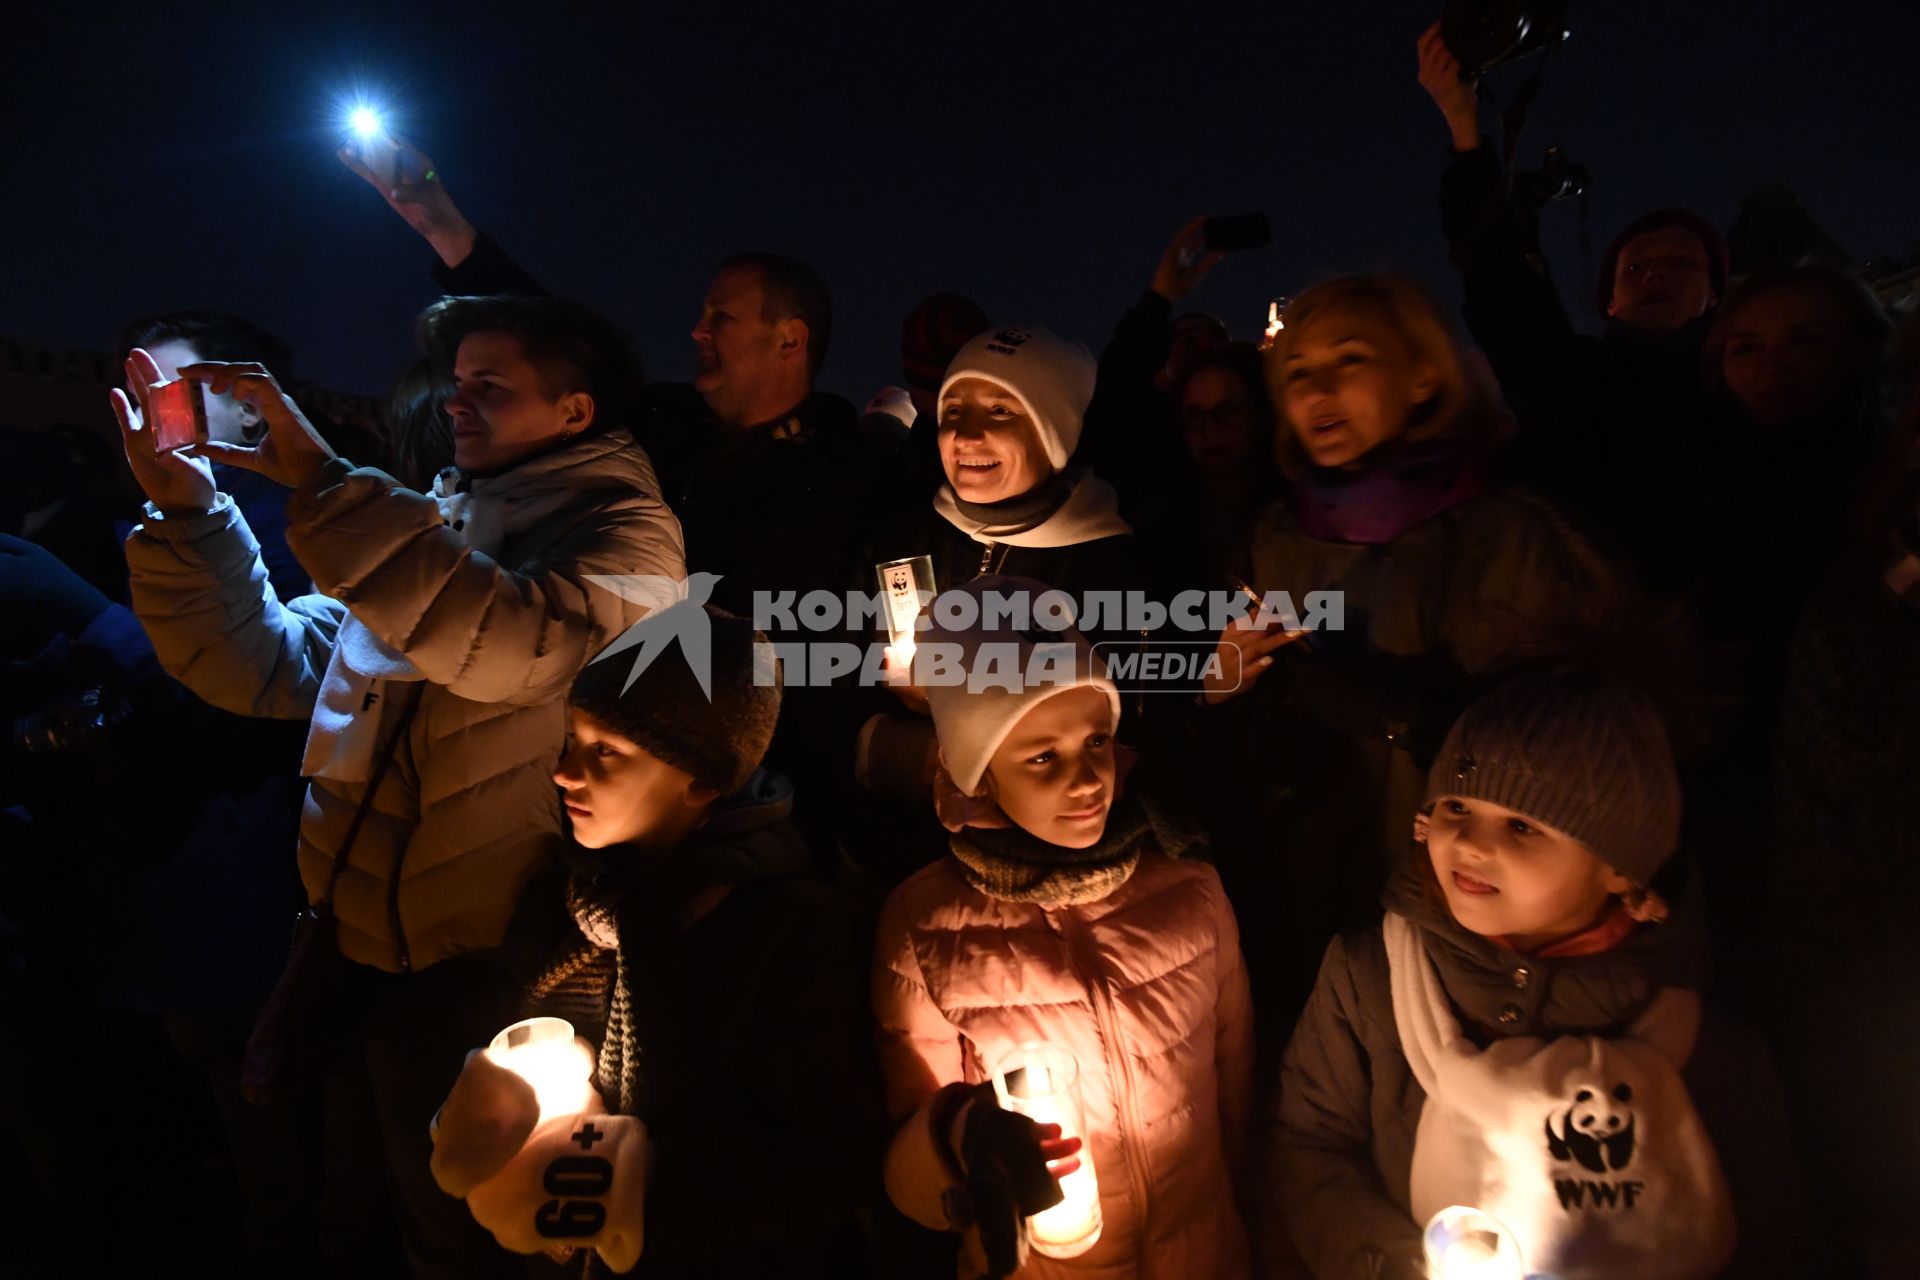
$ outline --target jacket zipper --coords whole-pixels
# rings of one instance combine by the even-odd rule
[[[389,908],[390,924],[394,934],[399,973],[411,973],[410,951],[405,937],[400,906],[401,873],[408,847],[404,843],[396,853],[389,888]]]
[[[1126,1157],[1131,1190],[1139,1212],[1135,1241],[1137,1265],[1144,1271],[1150,1217],[1149,1181],[1139,1140],[1144,1128],[1137,1111],[1138,1094],[1133,1071],[1118,1034],[1117,1021],[1109,989],[1091,962],[1084,924],[1070,907],[1063,915],[1070,955],[1091,996],[1097,1025],[1110,1078],[1117,1076],[1121,1083],[1120,1109],[1122,1122],[1128,1128],[1119,1135]],[[1109,1052],[1109,1045],[1119,1052]]]

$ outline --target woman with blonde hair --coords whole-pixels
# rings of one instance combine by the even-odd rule
[[[1401,854],[1437,742],[1482,680],[1611,604],[1612,574],[1551,507],[1495,483],[1490,464],[1511,420],[1479,358],[1464,349],[1437,303],[1417,283],[1396,274],[1361,274],[1332,279],[1299,295],[1266,357],[1266,372],[1282,422],[1275,449],[1293,488],[1257,519],[1250,551],[1254,590],[1270,601],[1282,590],[1300,608],[1309,592],[1339,593],[1327,629],[1305,634],[1249,617],[1221,636],[1219,677],[1208,681],[1205,737],[1218,751],[1217,769],[1239,797],[1235,835],[1221,841],[1222,868],[1245,914],[1273,926],[1249,932],[1248,958],[1265,1028],[1283,1035],[1310,986],[1319,953],[1334,932],[1375,910],[1377,895]]]

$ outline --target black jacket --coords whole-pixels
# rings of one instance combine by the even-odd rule
[[[1711,483],[1720,453],[1700,375],[1702,348],[1712,314],[1670,335],[1647,335],[1613,323],[1598,337],[1575,330],[1530,232],[1502,208],[1500,162],[1489,145],[1470,152],[1453,152],[1440,190],[1441,219],[1462,278],[1464,318],[1518,417],[1521,431],[1506,459],[1514,477],[1556,501],[1609,552],[1626,560],[1656,596],[1681,595],[1700,572],[1706,529],[1702,497]]]
[[[811,874],[810,855],[788,818],[792,792],[785,780],[762,772],[681,849],[658,857],[620,849],[582,855],[601,870],[589,891],[602,900],[618,897],[619,944],[635,1048],[616,1079],[608,1077],[620,1056],[605,1040],[615,981],[614,951],[588,945],[566,910],[564,869],[535,882],[520,910],[512,946],[521,960],[546,951],[528,1013],[564,1017],[600,1049],[599,1092],[615,1111],[624,1092],[647,1127],[650,1152],[644,1257],[632,1275],[650,1280],[763,1275],[833,1278],[857,1273],[862,1250],[854,1214],[876,1171],[881,1122],[866,1010],[866,959],[848,914]]]

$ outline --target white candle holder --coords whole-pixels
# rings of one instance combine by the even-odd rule
[[[910,665],[916,648],[916,625],[921,612],[929,606],[936,592],[934,570],[931,557],[923,555],[880,563],[876,567],[889,637],[889,648],[903,665]]]
[[[534,1088],[542,1121],[557,1116],[578,1115],[586,1110],[595,1094],[590,1080],[594,1064],[591,1052],[576,1039],[573,1026],[567,1020],[551,1017],[539,1017],[516,1022],[498,1033],[485,1051],[490,1060],[520,1076]]]
[[[1069,1258],[1086,1252],[1099,1240],[1103,1223],[1091,1144],[1087,1142],[1077,1084],[1077,1061],[1071,1053],[1047,1042],[1027,1042],[1001,1056],[991,1077],[1000,1106],[1042,1124],[1059,1124],[1062,1138],[1082,1138],[1078,1169],[1059,1179],[1062,1202],[1028,1219],[1032,1249],[1048,1257]]]
[[[1450,1206],[1439,1211],[1429,1219],[1422,1237],[1428,1275],[1434,1280],[1526,1280],[1525,1268],[1516,1237],[1503,1223],[1484,1211],[1468,1206]]]

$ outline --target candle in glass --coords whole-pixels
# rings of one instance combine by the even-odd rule
[[[590,1078],[594,1066],[590,1051],[576,1039],[573,1026],[563,1018],[541,1017],[514,1023],[497,1034],[485,1052],[491,1060],[525,1079],[534,1089],[543,1121],[554,1116],[576,1115],[585,1111],[594,1095]]]
[[[1078,1168],[1059,1180],[1063,1201],[1028,1220],[1032,1247],[1044,1255],[1059,1258],[1075,1257],[1091,1248],[1100,1238],[1102,1223],[1097,1181],[1090,1144],[1086,1140],[1077,1085],[1077,1062],[1070,1052],[1045,1042],[1026,1042],[1000,1058],[992,1077],[1000,1105],[1040,1124],[1059,1124],[1062,1138],[1082,1137]]]
[[[1481,1210],[1465,1206],[1450,1206],[1439,1211],[1430,1219],[1424,1231],[1423,1244],[1429,1275],[1436,1280],[1525,1280],[1525,1270],[1515,1237],[1499,1220]]]
[[[889,648],[903,665],[910,665],[916,649],[915,633],[919,615],[931,600],[935,591],[933,566],[930,556],[918,556],[882,563],[876,566],[890,643]]]

